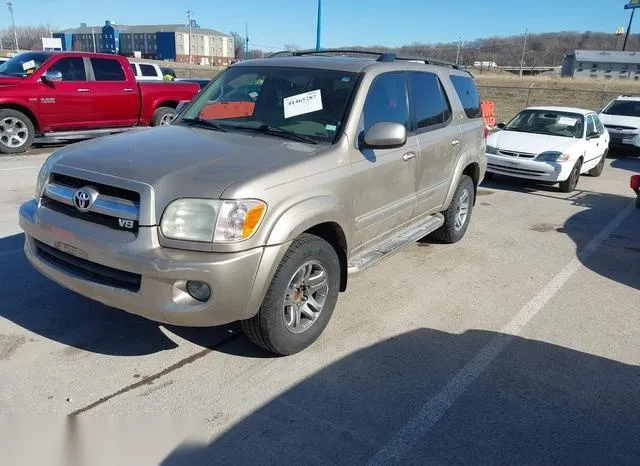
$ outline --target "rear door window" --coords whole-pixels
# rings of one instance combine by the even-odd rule
[[[121,66],[119,61],[107,58],[92,58],[90,59],[96,81],[125,81],[126,79],[124,71]]]
[[[451,75],[450,79],[459,97],[465,112],[468,118],[481,118],[482,114],[481,110],[480,99],[475,83],[471,77],[455,75]]]
[[[425,72],[409,72],[409,83],[411,99],[416,129],[419,131],[427,130],[431,130],[443,127],[451,119],[451,108],[448,99],[437,75]]]

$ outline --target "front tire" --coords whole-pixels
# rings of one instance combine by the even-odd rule
[[[158,107],[154,112],[152,118],[152,126],[157,126],[170,125],[176,117],[176,109],[169,107]]]
[[[431,237],[446,243],[455,243],[461,240],[465,234],[469,224],[473,208],[475,197],[475,188],[472,179],[466,175],[462,175],[448,209],[443,213],[444,217],[444,225],[433,233]]]
[[[19,111],[11,109],[0,109],[0,153],[5,154],[11,154],[22,153],[26,151],[32,146],[35,134],[35,130],[33,122],[23,113]]]
[[[582,164],[582,159],[579,159],[574,166],[572,171],[567,180],[560,182],[559,187],[560,187],[560,191],[566,193],[570,193],[574,191],[579,181]]]
[[[340,263],[337,253],[331,245],[321,238],[304,233],[292,243],[278,267],[259,311],[254,317],[241,322],[242,330],[254,343],[271,352],[280,355],[290,355],[301,351],[312,344],[322,333],[328,324],[336,304],[340,285]]]

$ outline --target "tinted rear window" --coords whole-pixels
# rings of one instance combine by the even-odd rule
[[[462,103],[465,112],[468,118],[481,118],[482,115],[480,103],[480,98],[478,94],[476,86],[472,78],[463,76],[452,75],[450,78]]]
[[[93,69],[96,82],[97,81],[125,81],[126,79],[125,74],[118,60],[103,58],[92,58],[90,59]]]

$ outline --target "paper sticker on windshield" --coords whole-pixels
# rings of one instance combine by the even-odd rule
[[[563,125],[570,126],[574,126],[577,122],[578,121],[576,118],[566,117],[564,116],[559,118],[557,123]]]
[[[315,112],[323,109],[321,92],[320,89],[288,97],[283,99],[284,111],[284,117],[289,118],[300,115]]]
[[[23,63],[22,66],[23,70],[25,71],[29,69],[37,67],[36,66],[36,64],[34,60],[30,60],[28,61]]]

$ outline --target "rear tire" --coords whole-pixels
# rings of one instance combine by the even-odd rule
[[[176,112],[174,108],[168,107],[158,107],[154,112],[152,118],[152,126],[157,126],[168,125],[172,123],[176,116]]]
[[[22,153],[26,151],[32,146],[35,134],[35,128],[33,123],[30,118],[23,113],[19,111],[11,109],[0,109],[0,153],[5,154],[11,154]]]
[[[466,175],[462,175],[448,209],[443,213],[444,217],[444,225],[431,234],[433,238],[449,244],[457,242],[463,238],[469,225],[475,198],[475,188],[472,179]]]
[[[604,168],[605,162],[607,155],[607,151],[605,151],[605,152],[602,156],[600,161],[597,166],[591,169],[588,173],[590,176],[595,177],[599,177],[602,173]]]
[[[560,187],[560,191],[566,193],[570,193],[574,191],[578,183],[580,177],[580,173],[582,165],[582,159],[579,159],[575,164],[573,169],[567,180],[560,182],[559,187]]]
[[[277,269],[258,313],[252,318],[242,321],[241,325],[245,333],[254,343],[271,352],[280,355],[290,355],[301,351],[312,344],[322,333],[329,322],[337,301],[340,284],[340,262],[335,249],[326,241],[316,236],[303,234],[292,243]]]

